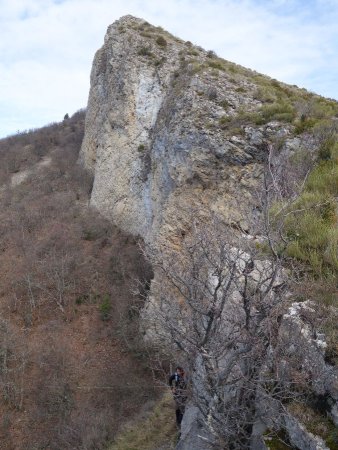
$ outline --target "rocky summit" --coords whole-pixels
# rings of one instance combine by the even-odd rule
[[[184,229],[189,217],[186,211],[199,205],[206,205],[229,221],[247,227],[244,217],[253,206],[252,193],[262,173],[261,164],[265,157],[270,136],[278,136],[291,139],[290,126],[285,124],[280,128],[273,120],[256,127],[243,116],[256,115],[266,101],[273,101],[279,90],[288,89],[291,93],[296,89],[279,85],[274,87],[272,81],[238,65],[220,59],[211,51],[206,51],[171,35],[159,27],[155,27],[140,19],[126,15],[108,28],[103,47],[96,53],[91,74],[91,85],[86,120],[86,130],[81,152],[81,161],[96,174],[90,204],[123,229],[151,240],[159,235],[172,236]],[[265,86],[272,83],[271,94]]]

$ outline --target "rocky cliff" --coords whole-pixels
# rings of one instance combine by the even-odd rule
[[[259,94],[259,75],[234,64],[218,59],[215,54],[193,46],[139,19],[127,15],[109,27],[102,48],[96,53],[91,75],[91,83],[86,122],[86,131],[81,153],[82,162],[96,174],[90,203],[125,230],[142,236],[148,240],[159,234],[176,233],[185,228],[192,207],[205,204],[226,218],[246,228],[243,211],[252,206],[252,191],[261,174],[261,163],[266,153],[268,134],[288,135],[288,129],[282,126],[277,133],[274,123],[254,128],[248,124],[241,130],[241,114],[258,111],[262,104]]]
[[[338,266],[335,254],[336,188],[331,182],[336,174],[335,157],[337,125],[338,103],[320,97],[293,86],[289,86],[217,57],[214,52],[201,49],[139,19],[126,15],[108,28],[103,47],[96,53],[91,75],[91,87],[86,118],[86,128],[80,156],[81,163],[95,175],[90,204],[124,230],[143,237],[149,243],[171,241],[171,248],[184,239],[190,227],[193,213],[207,210],[253,241],[250,235],[252,219],[261,214],[262,206],[257,195],[262,185],[264,164],[268,161],[280,180],[277,193],[280,201],[295,201],[302,179],[310,173],[318,159],[322,161],[320,177],[327,177],[329,200],[325,196],[325,189],[311,178],[306,186],[310,194],[301,199],[304,204],[299,211],[314,209],[314,217],[298,216],[294,222],[285,220],[290,245],[286,249],[289,255],[310,266],[312,271],[321,270],[313,276],[331,283]],[[335,364],[326,365],[326,349],[318,349],[316,341],[309,337],[304,340],[297,338],[305,359],[298,355],[293,358],[298,364],[297,369],[311,387],[314,396],[327,396],[327,409],[335,421],[336,382],[337,376]],[[300,327],[285,312],[278,319],[279,334],[266,355],[284,339],[283,330],[291,320],[290,330],[286,335],[282,353],[272,362],[278,373],[294,371],[291,363],[282,370],[278,363],[284,364],[284,350],[289,349],[288,357],[291,362],[293,332],[302,335],[305,325]],[[275,426],[287,431],[289,443],[299,448],[326,448],[291,415],[287,416]],[[197,420],[193,413],[185,415],[187,426],[178,448],[192,448]],[[261,427],[256,422],[252,428],[252,448],[271,448],[263,442],[262,433],[274,427],[273,423]],[[320,231],[326,240],[317,245],[318,240],[306,241],[308,235],[318,236],[317,230],[310,228],[317,221],[322,227]],[[240,264],[238,280],[252,276],[246,261],[242,268]],[[269,301],[273,303],[281,283],[277,287],[273,276]],[[249,312],[247,321],[257,320],[257,305]],[[273,403],[254,406],[263,410],[274,409]],[[257,299],[261,288],[255,288],[250,300]],[[244,308],[239,305],[237,317],[247,309],[244,296]],[[324,202],[329,209],[317,209]],[[214,312],[206,310],[205,317],[210,317]],[[278,252],[274,252],[275,258],[281,263]],[[230,259],[235,247],[229,249]],[[210,404],[216,398],[210,394]],[[263,242],[258,238],[256,248]],[[280,304],[284,301],[279,291]]]

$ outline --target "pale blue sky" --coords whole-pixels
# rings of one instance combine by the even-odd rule
[[[169,0],[164,2],[149,0],[0,0],[0,137],[63,119],[65,112],[71,114],[78,109],[86,106],[89,88],[89,75],[94,53],[102,44],[107,26],[122,15],[132,14],[164,28],[180,37],[217,52],[220,56],[283,81],[303,87],[322,95],[338,99],[338,0]]]

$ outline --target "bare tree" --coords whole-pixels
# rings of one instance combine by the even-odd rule
[[[200,410],[204,426],[210,437],[210,444],[213,448],[240,449],[250,448],[261,425],[271,430],[280,428],[280,417],[287,414],[284,403],[300,395],[297,382],[297,361],[289,359],[288,366],[293,366],[294,378],[286,377],[281,369],[280,361],[288,358],[279,342],[282,318],[289,304],[288,300],[293,279],[293,269],[290,261],[286,264],[285,251],[288,245],[288,237],[284,235],[284,224],[288,215],[297,213],[292,204],[302,190],[311,164],[301,174],[293,175],[292,184],[286,191],[285,172],[274,163],[273,147],[269,145],[262,187],[258,200],[261,213],[250,228],[254,231],[250,235],[235,227],[227,225],[209,211],[191,211],[191,217],[195,218],[179,245],[161,245],[148,250],[148,258],[152,263],[155,275],[144,315],[152,323],[148,334],[153,342],[157,340],[164,345],[171,344],[186,362],[192,375],[192,401]],[[298,378],[304,386],[304,375]]]
[[[287,257],[288,244],[294,239],[285,232],[288,217],[306,211],[306,205],[300,207],[296,200],[304,189],[307,177],[313,166],[315,159],[306,160],[300,170],[287,172],[288,162],[281,168],[274,154],[274,147],[269,145],[261,191],[258,195],[259,214],[250,226],[251,235],[223,222],[209,211],[190,211],[192,220],[190,229],[186,229],[183,237],[168,244],[161,242],[146,252],[155,274],[143,314],[147,329],[147,336],[160,347],[176,351],[176,356],[184,361],[191,375],[192,401],[198,408],[210,448],[237,450],[250,448],[262,439],[262,430],[277,431],[286,426],[291,416],[286,404],[291,401],[304,400],[307,392],[318,392],[314,372],[330,373],[311,339],[318,325],[318,315],[312,304],[305,304],[296,323],[289,313],[290,301],[297,282],[302,280],[303,266]],[[314,312],[311,324],[302,315]],[[315,370],[313,365],[316,358],[321,359]]]
[[[257,411],[257,396],[262,399],[263,394],[272,398],[290,395],[278,383],[271,357],[271,353],[278,336],[279,319],[282,309],[282,296],[286,289],[286,283],[283,276],[280,256],[273,254],[269,259],[258,250],[256,243],[214,219],[206,225],[196,220],[179,250],[164,249],[151,251],[150,257],[157,274],[153,283],[153,292],[147,307],[147,317],[151,319],[157,336],[170,341],[182,352],[192,374],[193,400],[200,410],[204,423],[215,444],[225,448],[242,449],[249,448],[255,423],[259,420],[264,420],[264,410]]]
[[[2,393],[2,400],[11,407],[21,410],[23,406],[25,390],[25,383],[26,367],[28,360],[28,352],[26,344],[19,337],[8,320],[1,319],[0,324],[0,386]]]
[[[45,258],[42,264],[45,264],[45,274],[47,283],[40,286],[46,298],[55,303],[60,310],[64,313],[66,295],[70,292],[68,291],[75,290],[75,281],[73,275],[75,264],[75,260],[74,255],[64,251],[58,252],[54,250]]]

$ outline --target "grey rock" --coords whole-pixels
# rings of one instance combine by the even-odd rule
[[[304,426],[299,423],[296,419],[291,416],[287,416],[284,420],[287,433],[292,444],[296,446],[301,450],[330,450],[325,444],[323,440],[320,438],[307,431]]]
[[[246,136],[248,139],[250,144],[259,146],[263,144],[264,140],[264,136],[262,131],[261,129],[257,129],[250,127],[246,127],[245,130]]]
[[[332,408],[330,414],[331,417],[336,426],[338,426],[338,403],[336,403]]]
[[[228,222],[238,222],[251,211],[253,190],[259,183],[261,173],[258,169],[263,160],[262,133],[252,130],[250,143],[245,137],[224,134],[219,122],[226,110],[218,103],[224,99],[230,105],[226,113],[235,117],[241,107],[254,111],[261,104],[254,97],[256,87],[249,77],[237,76],[238,84],[234,85],[232,80],[235,75],[220,70],[216,79],[213,75],[213,70],[208,64],[207,52],[197,49],[193,62],[185,63],[181,58],[190,59],[184,42],[163,31],[163,36],[167,42],[166,48],[158,46],[151,33],[156,37],[160,31],[131,16],[124,16],[108,28],[103,47],[96,53],[91,74],[91,84],[86,119],[85,134],[79,160],[95,175],[90,204],[124,230],[143,237],[147,241],[170,239],[189,222],[191,216],[188,210],[206,204]],[[145,27],[150,29],[148,35],[143,32]]]
[[[182,420],[181,429],[181,434],[179,442],[177,446],[176,445],[176,450],[211,450],[212,446],[211,447],[212,442],[209,436],[204,429],[202,425],[202,420],[198,408],[192,405],[187,405],[185,413]]]

